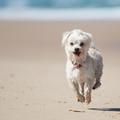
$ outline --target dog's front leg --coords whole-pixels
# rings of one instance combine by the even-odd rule
[[[88,79],[86,82],[85,87],[85,100],[88,105],[91,101],[91,95],[93,84],[94,83],[93,80]]]
[[[80,91],[83,96],[84,96],[84,82],[80,83],[80,89],[81,87]]]
[[[80,102],[85,102],[85,98],[84,97],[79,91],[79,85],[77,81],[72,81],[72,88],[73,88],[76,95],[77,101]]]
[[[86,89],[85,96],[85,100],[88,105],[91,101],[91,89],[87,87]]]

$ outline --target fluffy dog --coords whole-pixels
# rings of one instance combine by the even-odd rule
[[[65,50],[67,57],[66,72],[68,81],[70,85],[73,89],[76,95],[77,101],[80,102],[86,102],[88,105],[91,101],[91,95],[92,89],[96,89],[96,88],[100,87],[101,83],[100,79],[102,74],[103,65],[101,53],[95,47],[92,41],[92,36],[91,34],[78,29],[77,29],[70,31],[63,34],[62,44],[65,48]]]

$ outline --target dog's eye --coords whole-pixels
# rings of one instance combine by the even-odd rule
[[[82,42],[81,41],[80,46],[84,46],[84,43]]]
[[[72,42],[70,42],[70,45],[73,46],[75,44]]]

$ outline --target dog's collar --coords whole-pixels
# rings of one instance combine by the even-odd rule
[[[80,64],[74,63],[72,60],[72,63],[74,67],[74,69],[79,69],[83,66]]]

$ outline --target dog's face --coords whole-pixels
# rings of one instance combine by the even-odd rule
[[[81,58],[83,58],[86,54],[90,46],[91,40],[91,34],[84,32],[80,30],[72,30],[74,31],[66,32],[63,36],[62,43],[65,47],[65,49],[66,53],[69,58],[74,57],[78,59]]]

